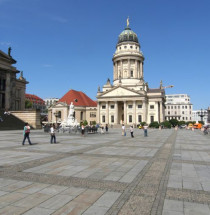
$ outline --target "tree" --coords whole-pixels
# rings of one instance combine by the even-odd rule
[[[88,123],[87,120],[85,120],[81,123],[85,126],[89,124]]]
[[[173,127],[177,126],[178,124],[178,120],[176,119],[173,119],[169,120],[169,121]]]
[[[150,123],[149,127],[152,128],[159,128],[159,123],[157,121],[153,121],[155,122]]]
[[[32,106],[33,106],[31,101],[27,99],[25,101],[25,108],[28,109],[32,108]]]
[[[160,123],[164,128],[171,128],[171,123],[169,121],[165,121]]]

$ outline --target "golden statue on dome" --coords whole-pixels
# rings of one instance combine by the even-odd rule
[[[129,16],[127,19],[127,27],[129,27]]]

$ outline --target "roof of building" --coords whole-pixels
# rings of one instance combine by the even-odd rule
[[[97,103],[91,99],[84,93],[80,91],[73,90],[69,90],[59,101],[60,102],[64,102],[68,104],[69,105],[70,105],[72,101],[75,106],[79,106],[96,107],[97,105]]]
[[[131,29],[128,25],[123,32],[119,35],[118,40],[118,44],[124,42],[134,42],[139,43],[138,40],[137,34],[131,30]]]
[[[44,100],[39,97],[35,95],[29,94],[25,94],[26,99],[27,99],[33,102],[34,103],[40,103],[40,102],[44,104],[45,104]]]

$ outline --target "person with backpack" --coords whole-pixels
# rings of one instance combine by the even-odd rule
[[[30,145],[32,145],[31,141],[30,140],[29,133],[30,135],[30,127],[28,123],[25,123],[24,129],[23,132],[24,138],[22,144],[23,146],[25,143],[26,138],[27,138]]]

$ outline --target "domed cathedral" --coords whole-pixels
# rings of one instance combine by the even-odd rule
[[[132,31],[129,25],[129,19],[127,19],[127,25],[118,38],[118,42],[116,46],[116,50],[113,57],[113,83],[112,85],[109,78],[106,84],[102,87],[102,91],[98,86],[97,99],[98,104],[97,109],[98,116],[97,117],[99,123],[113,125],[121,124],[136,125],[146,121],[148,124],[154,121],[162,122],[164,119],[165,107],[164,103],[165,91],[161,83],[159,88],[154,89],[150,89],[147,82],[144,79],[144,56],[141,50],[141,47],[136,33]]]

